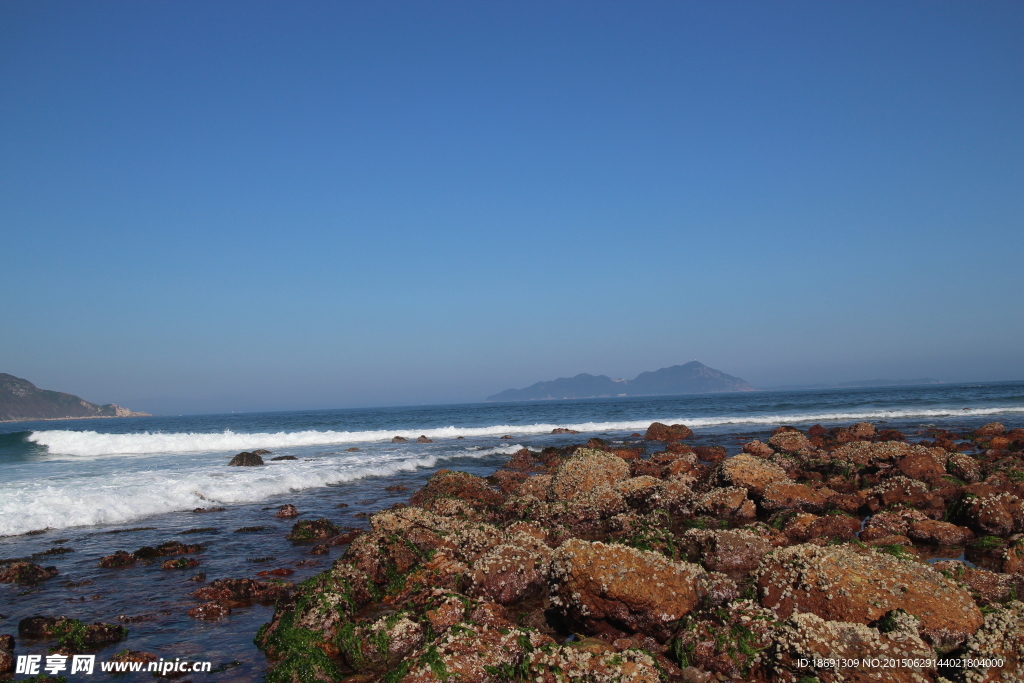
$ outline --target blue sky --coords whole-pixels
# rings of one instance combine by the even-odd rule
[[[425,3],[69,3],[13,1],[0,5],[0,369],[47,387],[157,412],[289,409],[477,400],[503,389],[582,372],[622,377],[696,359],[760,386],[926,375],[951,381],[1024,379],[1024,40],[1024,4],[1007,2]]]

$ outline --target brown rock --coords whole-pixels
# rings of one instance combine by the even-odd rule
[[[755,440],[745,443],[742,449],[743,452],[761,458],[767,458],[774,454],[774,450],[768,445],[758,440]]]
[[[658,422],[653,422],[648,428],[644,437],[646,440],[669,441],[675,441],[687,439],[693,435],[693,431],[689,428],[681,424],[677,424],[669,426]]]
[[[597,450],[581,448],[558,466],[552,476],[547,495],[549,501],[567,501],[600,487],[610,487],[629,477],[629,465],[619,457]]]
[[[198,619],[207,620],[217,620],[225,617],[231,613],[231,608],[216,601],[210,601],[188,610],[188,616]]]
[[[755,575],[762,604],[786,619],[795,612],[811,612],[825,619],[837,620],[841,618],[856,623],[867,624],[875,621],[894,609],[902,609],[921,620],[921,632],[934,645],[951,646],[962,642],[983,624],[982,615],[968,593],[927,565],[868,550],[861,551],[846,545],[822,547],[806,544],[776,550],[766,556]]]
[[[963,507],[965,524],[976,532],[984,535],[1003,536],[1024,532],[1024,500],[1013,494],[1006,492],[988,492],[983,489],[991,489],[982,485],[967,486]],[[981,495],[976,494],[971,491],[980,491]]]
[[[417,443],[433,443],[435,442],[424,435],[420,435],[416,440]]]
[[[500,505],[504,499],[504,494],[490,486],[486,480],[464,472],[440,469],[431,476],[426,485],[414,494],[408,503],[413,506],[423,506],[432,501],[439,498],[456,498],[476,508],[481,508],[492,505]]]
[[[711,462],[715,463],[723,461],[727,456],[727,452],[725,448],[720,446],[694,446],[693,451],[699,460],[707,462]]]
[[[998,422],[993,422],[982,426],[974,431],[975,436],[991,437],[1000,436],[1007,432],[1004,425]]]
[[[326,518],[321,518],[314,520],[299,520],[292,528],[292,530],[286,538],[293,541],[300,541],[325,540],[340,534],[340,529]]]
[[[947,462],[947,470],[954,476],[968,483],[974,483],[980,481],[982,475],[980,462],[969,456],[961,453],[957,453],[950,456]]]
[[[291,504],[286,504],[279,509],[274,516],[278,518],[290,518],[298,516],[299,512],[295,506]]]
[[[258,581],[251,579],[229,579],[219,579],[195,591],[191,595],[201,600],[214,601],[226,604],[239,603],[272,603],[280,597],[287,595],[292,587],[290,583],[276,583]]]
[[[770,438],[768,442],[771,447],[778,451],[791,453],[803,450],[812,450],[813,446],[804,434],[794,429],[791,432],[788,428],[786,431],[779,431]]]
[[[1019,673],[1024,670],[1024,603],[1015,599],[1001,608],[997,608],[985,615],[984,625],[968,640],[964,647],[964,652],[969,653],[975,657],[1002,660],[1002,666],[986,668],[979,666],[966,669],[964,679],[974,683],[1004,683],[1008,681],[1020,680]]]
[[[772,512],[787,509],[797,509],[809,512],[820,512],[824,510],[828,497],[821,492],[804,485],[786,480],[771,483],[764,491],[760,504],[761,508],[767,512]]]
[[[946,474],[945,468],[930,455],[922,453],[915,453],[902,458],[897,462],[897,467],[900,472],[909,478],[929,482],[940,480]]]
[[[815,680],[825,683],[920,683],[934,680],[936,670],[933,664],[936,658],[934,650],[919,637],[914,619],[905,615],[895,616],[893,629],[885,633],[860,623],[826,620],[813,613],[793,614],[773,637],[773,645],[766,660],[774,675],[768,679],[782,681]],[[832,661],[845,660],[847,667],[816,666],[815,661]],[[871,663],[885,661],[899,662],[900,666],[882,668]],[[907,659],[913,666],[902,666]]]
[[[408,439],[400,436],[394,436],[391,440],[392,443],[399,443],[408,441]]]
[[[697,607],[702,597],[707,593],[705,571],[697,565],[671,561],[659,553],[641,551],[625,546],[594,543],[571,539],[558,548],[553,555],[549,581],[553,605],[567,618],[592,633],[603,631],[601,621],[628,632],[643,632],[663,642],[673,634],[673,623]]]
[[[513,604],[541,591],[545,584],[552,551],[540,541],[530,536],[523,535],[517,537],[514,542],[493,547],[475,562],[471,578],[473,585],[470,594],[475,597],[483,597],[502,605]]]
[[[969,529],[945,522],[927,519],[910,524],[907,534],[912,540],[935,545],[964,545],[974,539],[974,535]]]
[[[788,482],[789,478],[783,469],[756,456],[744,453],[730,458],[716,467],[711,479],[719,486],[736,486],[746,489],[750,496],[755,499],[759,499],[770,484],[777,482]]]
[[[14,562],[0,570],[0,583],[15,583],[21,585],[33,585],[49,579],[57,575],[58,572],[56,567],[45,567],[29,562]]]
[[[723,519],[747,520],[756,517],[756,507],[753,501],[749,500],[745,489],[738,487],[714,488],[696,500],[694,507],[695,512]]]
[[[556,428],[551,431],[551,434],[579,434],[579,431],[566,428]]]
[[[757,567],[762,557],[773,549],[768,540],[746,529],[724,530],[709,530],[691,529],[684,533],[681,542],[687,550],[687,556],[698,560],[706,570],[720,572],[730,575],[735,575],[751,571]]]
[[[813,539],[820,538],[834,540],[847,541],[855,537],[861,529],[861,522],[856,518],[845,515],[827,514],[813,521],[807,528],[807,539]]]

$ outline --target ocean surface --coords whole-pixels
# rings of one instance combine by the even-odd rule
[[[230,626],[193,620],[184,613],[198,602],[187,594],[204,584],[187,581],[198,570],[208,579],[254,577],[258,571],[285,567],[295,572],[288,580],[301,580],[328,567],[333,556],[313,557],[308,548],[283,540],[295,521],[272,516],[284,502],[296,505],[304,518],[328,517],[341,527],[365,527],[365,515],[403,501],[435,471],[443,467],[488,476],[516,450],[582,442],[595,435],[611,441],[630,442],[652,422],[684,423],[696,431],[691,443],[725,445],[733,455],[750,438],[765,438],[777,426],[843,425],[864,420],[901,430],[910,437],[929,427],[968,429],[992,421],[1024,427],[1024,382],[1010,382],[531,402],[91,420],[0,423],[0,558],[31,557],[40,564],[56,566],[61,574],[35,588],[0,585],[0,633],[14,633],[19,619],[39,614],[127,624],[131,635],[110,653],[128,647],[170,657],[212,660],[219,671],[201,678],[211,681],[259,681],[265,660],[252,644],[256,629],[270,617],[271,608],[257,605],[232,612]],[[159,563],[118,570],[97,568],[100,556],[171,540],[204,544],[199,567],[191,571],[160,570]],[[229,467],[227,463],[238,451],[269,449],[264,468]],[[17,653],[45,654],[48,644],[25,643]],[[578,430],[578,435],[551,435],[558,426]],[[194,508],[225,508],[219,512],[195,513]],[[271,461],[271,457],[294,455],[296,460]],[[396,434],[410,440],[399,444],[390,441]],[[434,443],[415,443],[422,434]]]

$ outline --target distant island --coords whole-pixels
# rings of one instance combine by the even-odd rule
[[[40,389],[30,382],[6,373],[0,373],[0,422],[39,420],[132,417],[145,417],[151,415],[141,412],[134,412],[115,404],[98,405],[86,401],[77,396],[67,393]]]
[[[517,401],[575,399],[621,396],[647,396],[749,391],[754,390],[748,382],[707,366],[696,360],[682,365],[677,365],[650,372],[643,372],[633,380],[612,379],[607,376],[582,373],[574,377],[539,382],[525,389],[509,389],[488,397],[485,401]]]

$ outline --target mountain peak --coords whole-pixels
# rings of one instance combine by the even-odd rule
[[[687,363],[642,373],[632,380],[614,380],[604,375],[595,376],[583,372],[574,377],[539,382],[524,389],[509,389],[488,397],[486,401],[515,401],[592,398],[618,396],[668,395],[745,391],[753,391],[752,387],[746,381],[714,369],[695,360]]]

